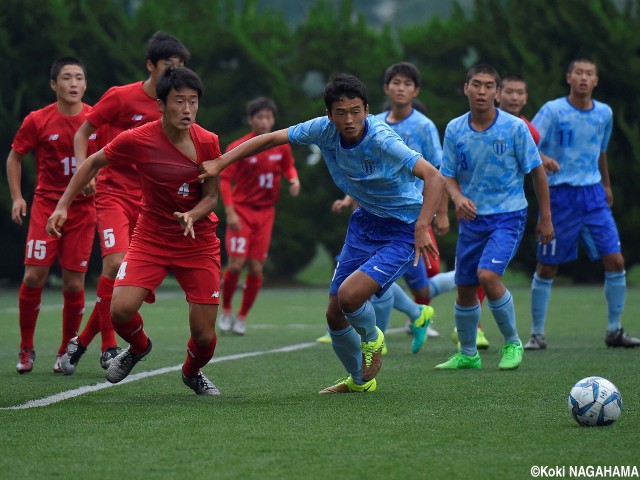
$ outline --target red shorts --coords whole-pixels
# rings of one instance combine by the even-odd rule
[[[427,254],[431,266],[429,269],[425,261],[425,267],[428,277],[430,278],[440,273],[440,256],[434,256],[430,253]],[[433,244],[437,249],[437,242],[433,230],[431,226],[429,226],[428,233]]]
[[[115,280],[115,286],[135,286],[151,291],[146,301],[153,303],[155,289],[160,285],[168,273],[172,272],[185,293],[187,302],[198,304],[211,304],[218,305],[220,301],[221,262],[220,257],[220,241],[214,234],[194,239],[187,237],[154,239],[144,237],[136,233],[124,258]]]
[[[68,210],[68,217],[62,228],[62,238],[50,237],[46,231],[46,226],[48,219],[55,209],[58,202],[35,196],[31,208],[31,216],[25,249],[24,265],[43,266],[51,267],[57,256],[59,265],[65,269],[80,272],[86,272],[91,254],[96,224],[96,211],[93,199],[72,203]]]
[[[140,209],[140,201],[124,197],[116,197],[115,195],[99,192],[96,196],[97,222],[98,234],[103,257],[110,254],[126,252],[132,237],[133,231],[137,221]]]
[[[270,207],[258,209],[254,209],[250,207],[238,205],[234,205],[235,210],[240,219],[241,227],[239,231],[234,231],[227,227],[226,232],[225,245],[229,256],[248,258],[262,261],[266,260],[269,249],[275,216],[275,207]]]

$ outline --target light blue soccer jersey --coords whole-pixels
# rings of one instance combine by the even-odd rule
[[[600,154],[606,151],[612,131],[612,110],[608,105],[594,100],[592,110],[580,110],[571,105],[566,96],[552,101],[547,102],[535,116],[532,121],[542,137],[539,146],[542,153],[556,160],[559,164],[560,168],[559,172],[547,176],[550,186],[565,184],[573,186],[584,186],[593,185],[601,181],[601,175],[598,166]]]
[[[422,191],[416,188],[412,171],[421,155],[408,147],[396,133],[386,124],[369,115],[366,119],[365,131],[359,143],[352,145],[343,145],[340,140],[340,135],[334,124],[326,117],[319,117],[288,128],[288,137],[290,142],[304,145],[315,144],[320,148],[325,162],[336,185],[344,192],[356,200],[364,210],[379,217],[386,218],[395,218],[409,224],[416,221],[422,205]]]
[[[482,132],[475,131],[470,125],[471,117],[469,112],[449,122],[445,132],[441,173],[446,176],[456,178],[463,194],[475,203],[478,215],[487,215],[512,212],[521,210],[527,206],[523,185],[524,175],[542,163],[537,148],[525,123],[520,119],[496,109],[496,117],[493,124]]]
[[[417,110],[413,109],[410,115],[401,121],[394,123],[388,121],[389,110],[376,115],[376,118],[388,124],[402,139],[410,148],[422,154],[422,156],[436,168],[440,167],[442,159],[442,149],[439,134],[435,125],[429,118]],[[421,178],[416,177],[416,186],[422,192],[424,183]]]

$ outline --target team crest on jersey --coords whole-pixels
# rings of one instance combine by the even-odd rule
[[[500,140],[494,140],[493,143],[493,148],[494,152],[498,155],[502,155],[506,152],[507,146],[506,140],[502,139],[498,139]]]
[[[364,172],[368,175],[372,175],[376,170],[376,166],[374,161],[370,159],[366,158],[365,158],[361,160],[361,166]]]

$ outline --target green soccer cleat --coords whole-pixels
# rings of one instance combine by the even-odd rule
[[[478,349],[480,349],[484,350],[489,348],[490,344],[483,331],[481,328],[478,328],[477,333],[476,345]]]
[[[427,329],[431,322],[435,314],[433,307],[424,305],[421,308],[420,316],[412,322],[411,327],[413,334],[413,339],[411,347],[411,351],[414,353],[418,353],[426,340],[427,336]]]
[[[377,387],[377,382],[375,378],[362,385],[356,384],[353,380],[352,376],[338,380],[335,384],[319,391],[319,394],[351,393],[369,393],[375,391]]]
[[[320,337],[318,337],[315,341],[319,343],[326,344],[331,344],[332,342],[330,335],[327,331],[325,334]]]
[[[506,342],[500,351],[501,361],[500,359],[499,368],[505,370],[512,370],[518,368],[521,363],[522,363],[524,351],[522,344],[518,344],[510,342]]]
[[[384,343],[383,341],[383,345],[381,350],[381,354],[382,356],[386,356],[388,353],[388,349],[385,341]]]
[[[451,370],[462,369],[481,369],[481,360],[480,356],[478,352],[473,356],[469,356],[461,353],[457,353],[450,357],[446,362],[436,365],[435,369]]]
[[[362,381],[367,382],[373,379],[380,369],[382,364],[381,352],[384,345],[384,334],[376,325],[376,329],[378,333],[378,337],[375,341],[365,342],[361,342],[362,356],[362,370],[361,377]]]

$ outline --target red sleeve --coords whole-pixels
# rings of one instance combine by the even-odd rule
[[[128,164],[130,164],[136,160],[137,156],[135,153],[137,149],[135,142],[133,140],[134,135],[132,130],[128,130],[123,132],[112,141],[104,147],[104,153],[109,163],[117,164],[121,162]]]
[[[14,138],[12,145],[13,150],[22,156],[26,155],[37,147],[38,141],[38,128],[34,119],[33,112],[26,117]]]
[[[237,163],[233,163],[221,172],[220,177],[220,194],[222,198],[222,201],[225,206],[233,206],[233,194],[232,183],[235,177],[237,169]]]
[[[93,107],[92,111],[86,116],[86,120],[96,129],[106,124],[109,124],[113,117],[114,113],[119,110],[119,95],[116,94],[117,90],[114,86],[105,93]]]
[[[298,178],[298,173],[294,165],[294,159],[292,151],[290,145],[286,144],[282,148],[283,157],[283,161],[282,165],[283,175],[288,181],[290,181],[295,178]]]

